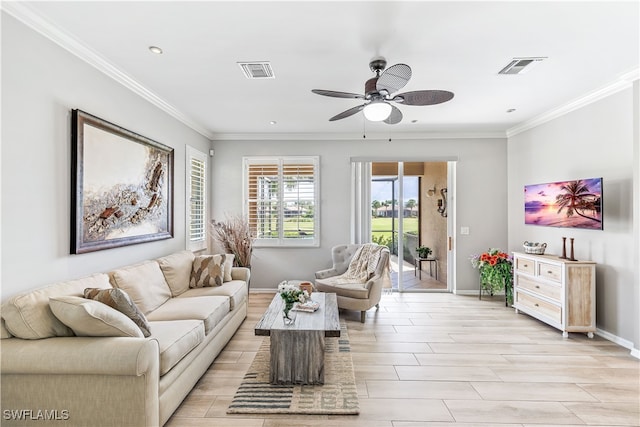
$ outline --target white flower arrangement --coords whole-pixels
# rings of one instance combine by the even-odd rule
[[[301,290],[297,285],[291,284],[287,281],[282,281],[278,286],[278,292],[284,301],[287,306],[292,307],[295,302],[303,303],[309,299],[309,293],[305,290]]]

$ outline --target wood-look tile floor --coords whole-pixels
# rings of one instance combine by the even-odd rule
[[[248,318],[166,425],[173,427],[206,426],[298,427],[303,426],[465,427],[632,426],[640,426],[640,361],[629,355],[629,350],[601,338],[588,339],[584,334],[571,334],[564,340],[559,331],[504,306],[503,298],[460,296],[443,293],[396,293],[383,296],[379,311],[369,310],[365,324],[359,322],[360,315],[356,312],[340,311],[348,326],[360,402],[360,416],[342,416],[226,415],[226,409],[250,364],[263,338],[254,336],[253,329],[274,294],[251,294]]]

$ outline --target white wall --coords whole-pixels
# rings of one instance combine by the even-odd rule
[[[633,234],[633,203],[637,204],[638,192],[634,192],[633,127],[639,113],[633,106],[633,89],[629,88],[535,128],[511,137],[508,142],[509,236],[509,250],[522,250],[523,240],[548,243],[547,253],[558,254],[562,252],[562,236],[575,238],[575,258],[583,260],[592,260],[598,263],[596,270],[597,327],[605,332],[633,343],[638,349],[638,275],[637,234]],[[523,189],[524,185],[603,176],[603,230],[585,230],[524,225],[524,204]]]
[[[70,279],[170,253],[185,248],[185,165],[185,143],[207,152],[210,144],[208,140],[169,116],[97,70],[2,12],[2,190],[2,297],[60,280]],[[69,255],[71,172],[70,112],[75,107],[174,148],[175,152],[174,165],[174,235],[172,239],[79,255]]]
[[[321,226],[321,244],[320,248],[286,249],[257,248],[252,262],[251,288],[273,288],[283,279],[312,279],[314,272],[330,266],[330,249],[333,245],[348,242],[350,234],[350,158],[361,156],[388,156],[393,159],[404,156],[420,161],[438,157],[457,156],[457,199],[450,193],[450,203],[457,205],[457,224],[470,227],[470,235],[457,237],[457,290],[475,292],[478,288],[477,272],[471,267],[469,256],[492,247],[507,247],[506,190],[506,139],[461,139],[376,141],[367,139],[363,140],[285,141],[260,140],[248,141],[214,141],[215,155],[212,162],[212,206],[213,218],[223,218],[226,213],[230,214],[242,212],[242,157],[250,155],[320,155]]]

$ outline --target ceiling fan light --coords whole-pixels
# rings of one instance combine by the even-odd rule
[[[388,118],[392,110],[392,106],[388,103],[383,101],[372,101],[364,107],[363,112],[367,120],[376,122],[378,121],[382,121]]]

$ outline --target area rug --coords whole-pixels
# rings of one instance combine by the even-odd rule
[[[227,411],[230,414],[252,414],[256,413],[285,414],[351,414],[355,415],[359,413],[359,405],[349,341],[345,322],[341,322],[341,338],[325,338],[325,385],[270,385],[269,380],[270,350],[270,338],[265,338]]]

